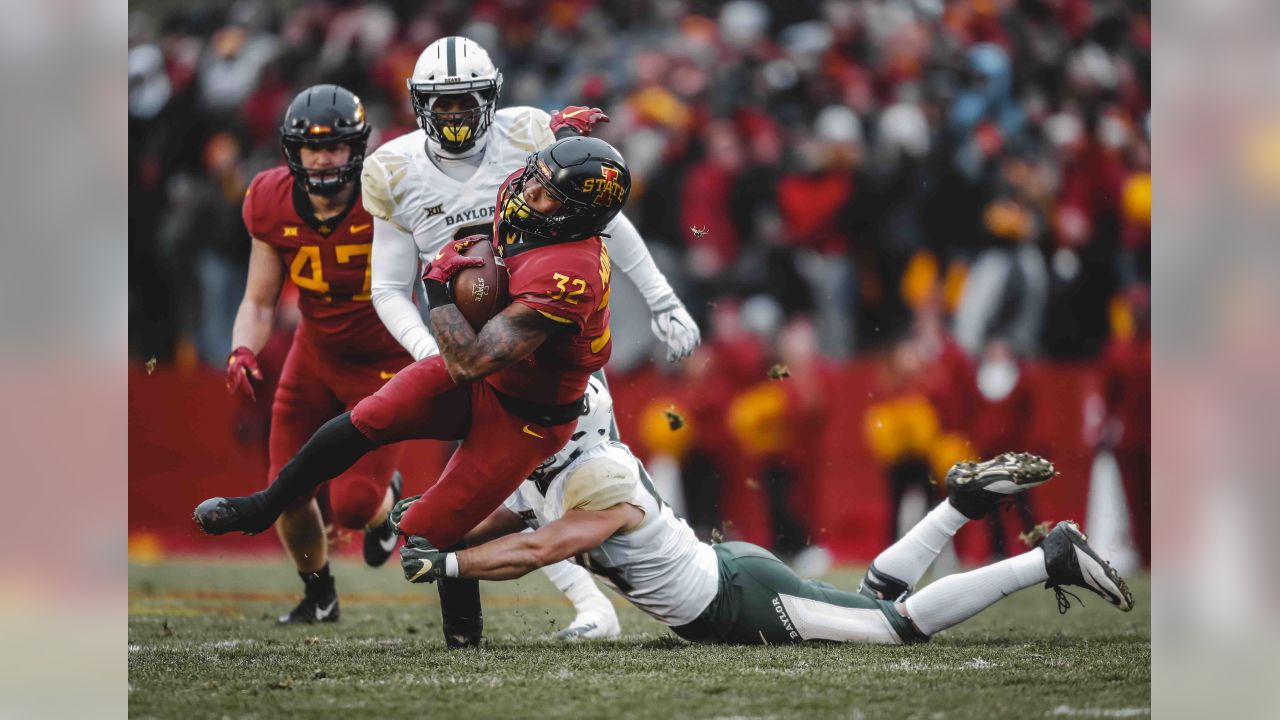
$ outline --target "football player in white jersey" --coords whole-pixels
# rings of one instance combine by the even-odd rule
[[[1030,454],[1004,454],[986,462],[956,464],[948,475],[948,497],[900,540],[878,556],[858,592],[842,592],[822,582],[801,579],[765,549],[739,541],[707,546],[659,499],[642,465],[623,444],[608,439],[612,406],[605,386],[593,381],[588,393],[591,405],[570,442],[468,537],[470,548],[453,554],[436,550],[419,537],[410,537],[401,551],[403,569],[410,582],[429,582],[445,576],[498,580],[517,578],[548,563],[575,558],[633,604],[689,641],[741,644],[775,644],[816,640],[898,644],[926,641],[934,634],[964,621],[1009,594],[1042,583],[1056,590],[1060,611],[1067,609],[1067,584],[1092,591],[1127,612],[1134,600],[1121,576],[1090,548],[1077,525],[1062,521],[1031,551],[970,572],[943,577],[915,593],[911,590],[957,530],[969,521],[984,516],[1011,495],[1047,481],[1055,474],[1051,463]],[[891,581],[901,585],[900,593],[888,597],[876,589]],[[406,499],[392,510],[393,525],[414,499]]]
[[[364,205],[374,218],[370,287],[375,310],[391,333],[417,361],[440,352],[423,315],[428,309],[420,277],[419,260],[429,261],[447,241],[478,234],[492,235],[494,205],[500,185],[513,172],[524,167],[528,156],[567,134],[589,134],[595,122],[608,120],[597,108],[566,108],[553,116],[533,107],[496,108],[503,77],[481,45],[456,35],[438,40],[423,50],[407,83],[420,129],[384,144],[366,160],[362,177]],[[653,331],[665,344],[670,362],[689,356],[701,340],[697,326],[652,259],[641,237],[628,219],[621,215],[606,228],[609,252],[615,264],[635,283],[651,309]],[[577,616],[560,637],[616,637],[619,629],[615,611],[586,572],[565,562],[546,569],[551,581],[576,605]]]

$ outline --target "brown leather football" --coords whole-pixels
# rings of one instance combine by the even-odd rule
[[[456,274],[452,282],[452,290],[455,303],[463,315],[477,332],[491,318],[503,309],[508,303],[508,271],[501,259],[494,256],[492,245],[487,239],[473,245],[461,254],[467,257],[478,257],[484,259],[486,265],[476,268],[466,268]]]

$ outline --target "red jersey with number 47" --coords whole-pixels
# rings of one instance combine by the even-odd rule
[[[290,277],[299,290],[299,306],[303,319],[298,332],[323,351],[348,359],[383,357],[403,350],[385,328],[372,306],[370,292],[370,258],[373,236],[373,220],[360,202],[359,187],[354,194],[352,204],[344,214],[321,221],[315,220],[307,194],[297,188],[287,167],[278,167],[258,174],[250,184],[243,202],[243,218],[251,236],[272,246],[279,254]]]
[[[517,246],[505,248],[504,259],[510,275],[508,290],[511,302],[526,305],[550,320],[565,326],[564,330],[550,337],[527,358],[490,376],[486,379],[501,392],[529,401],[550,404],[563,404],[577,400],[584,394],[589,376],[607,363],[612,347],[609,325],[610,261],[604,241],[598,236],[583,240],[521,249]],[[496,253],[499,240],[494,239]]]

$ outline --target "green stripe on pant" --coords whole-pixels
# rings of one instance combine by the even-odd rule
[[[739,644],[780,644],[802,642],[806,640],[838,640],[877,643],[915,642],[925,639],[897,610],[894,603],[838,590],[825,583],[802,579],[771,553],[750,543],[729,542],[716,545],[715,550],[719,563],[720,585],[718,595],[699,618],[688,625],[672,629],[680,636],[691,641]]]

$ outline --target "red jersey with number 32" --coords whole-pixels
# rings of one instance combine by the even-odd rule
[[[287,167],[280,167],[258,173],[245,194],[242,211],[245,224],[251,236],[272,246],[282,258],[286,271],[299,290],[299,308],[303,317],[299,332],[320,349],[348,359],[386,356],[402,349],[385,328],[372,306],[370,292],[370,259],[373,237],[373,220],[360,202],[360,190],[356,188],[353,204],[344,215],[317,222],[309,211],[310,204],[305,193],[297,189]]]
[[[542,246],[514,253],[507,249],[505,260],[510,276],[508,289],[511,302],[523,304],[565,328],[550,337],[527,358],[488,377],[490,383],[504,393],[530,401],[551,404],[574,402],[584,394],[589,376],[605,365],[611,353],[610,314],[609,308],[611,264],[604,241],[598,236],[578,241]]]

